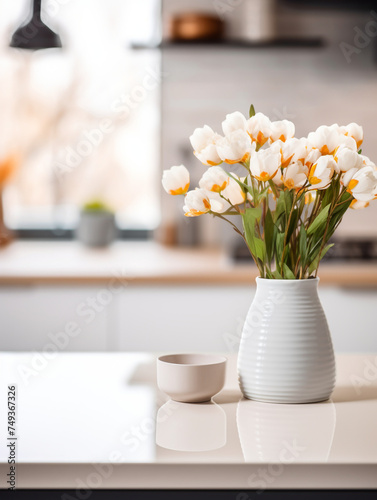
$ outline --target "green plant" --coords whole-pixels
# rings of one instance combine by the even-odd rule
[[[83,205],[82,210],[86,212],[108,212],[112,213],[112,210],[105,203],[100,200],[91,200]]]

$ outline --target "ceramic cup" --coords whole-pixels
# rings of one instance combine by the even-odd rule
[[[176,401],[183,402],[198,403],[208,401],[223,388],[225,380],[226,363],[227,359],[221,356],[202,354],[173,354],[159,357],[157,361],[157,380],[159,389]]]

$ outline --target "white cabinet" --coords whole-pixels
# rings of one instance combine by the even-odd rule
[[[119,329],[117,333],[117,349],[131,351],[169,351],[173,352],[186,351],[227,351],[236,347],[241,331],[243,322],[255,291],[254,287],[244,286],[130,286],[120,297],[120,301],[117,322]]]
[[[138,351],[221,351],[236,352],[244,320],[255,292],[255,287],[243,286],[131,286],[119,297],[116,340],[114,346],[115,350]],[[320,286],[320,297],[327,316],[336,352],[377,352],[376,312],[377,308],[377,289],[349,289],[336,287]]]
[[[255,287],[239,285],[230,286],[220,285],[201,286],[151,285],[130,285],[126,288],[114,290],[104,286],[12,286],[0,287],[0,350],[5,351],[93,351],[217,351],[236,352],[244,320],[255,292]],[[328,319],[335,350],[339,352],[377,352],[376,316],[377,304],[377,289],[347,289],[322,285],[320,289],[320,297]]]
[[[5,351],[51,351],[55,349],[59,351],[101,351],[107,349],[107,330],[110,318],[114,316],[111,312],[112,302],[103,306],[98,300],[97,295],[100,288],[95,287],[33,286],[0,287],[0,350]]]
[[[326,314],[332,336],[335,352],[358,352],[362,353],[371,352],[377,352],[377,328],[376,324],[377,314],[377,289],[357,288],[345,288],[320,286],[320,298]]]

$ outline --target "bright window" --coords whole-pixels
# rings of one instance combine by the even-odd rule
[[[8,226],[18,228],[69,228],[75,225],[79,208],[87,201],[100,199],[116,210],[119,226],[123,228],[153,228],[158,224],[160,215],[159,196],[160,56],[157,50],[133,50],[129,48],[130,42],[154,42],[159,36],[157,0],[138,2],[130,0],[45,0],[42,4],[43,20],[61,36],[63,48],[34,51],[9,48],[9,37],[24,19],[29,7],[28,0],[13,0],[0,3],[0,161],[15,157],[18,165],[16,173],[4,192],[5,217]]]

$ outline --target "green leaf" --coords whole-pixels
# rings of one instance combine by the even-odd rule
[[[362,153],[362,149],[359,149],[358,154],[361,154]]]
[[[307,234],[304,225],[302,224],[300,228],[299,237],[299,253],[301,262],[301,266],[304,267],[307,259]]]
[[[242,217],[247,220],[254,219],[258,221],[260,220],[262,214],[262,210],[261,207],[256,207],[252,208],[247,208],[244,214],[242,214]]]
[[[353,199],[352,195],[346,192],[342,196],[339,201],[340,205],[335,208],[331,217],[329,226],[326,237],[326,241],[328,241],[335,231],[342,219],[345,213],[348,209]]]
[[[293,210],[290,221],[289,226],[286,230],[287,236],[287,242],[289,242],[291,238],[293,233],[297,226],[299,215],[299,211],[300,210],[297,209]]]
[[[281,272],[281,262],[284,245],[284,243],[285,233],[278,232],[276,235],[275,243],[276,247],[276,251],[275,258],[276,266],[278,271]]]
[[[275,224],[278,224],[280,216],[285,213],[285,192],[280,192],[280,195],[277,201],[277,202],[274,214],[274,220]]]
[[[267,259],[270,264],[273,257],[274,241],[274,230],[275,228],[271,212],[272,211],[268,208],[267,210],[265,219],[264,224],[264,236],[266,249]]]
[[[255,208],[248,208],[242,216],[242,220],[245,234],[245,238],[249,248],[253,256],[257,258],[263,262],[265,261],[265,247],[264,243],[261,239],[256,236],[256,225],[257,225],[262,213],[260,206]]]
[[[266,276],[268,279],[272,279],[274,278],[273,274],[270,269],[266,267]]]
[[[254,243],[256,251],[255,255],[256,255],[257,258],[263,262],[265,261],[265,246],[264,242],[260,239],[256,237],[254,239]]]
[[[334,244],[330,244],[323,248],[323,249],[321,253],[318,253],[317,257],[313,260],[309,267],[308,271],[309,275],[316,270],[318,266],[320,261],[326,254],[330,248],[334,246]]]
[[[249,110],[249,116],[250,118],[256,114],[255,109],[253,104],[251,104]]]
[[[322,206],[326,207],[326,206],[332,202],[335,196],[335,193],[339,192],[339,186],[336,187],[334,182],[332,182],[325,191],[323,197],[321,201]]]
[[[291,270],[287,265],[288,264],[284,264],[283,266],[284,270],[284,275],[286,279],[296,279],[295,275],[294,274]]]
[[[278,270],[276,270],[272,272],[273,277],[276,279],[282,279],[282,277],[280,273],[279,274]]]
[[[287,220],[291,211],[293,203],[293,198],[294,194],[293,191],[286,190],[284,193],[285,195],[284,197],[285,209]]]
[[[330,204],[326,205],[328,206],[325,206],[312,223],[309,227],[307,231],[308,236],[312,235],[326,220],[328,216],[328,213],[330,208]]]

